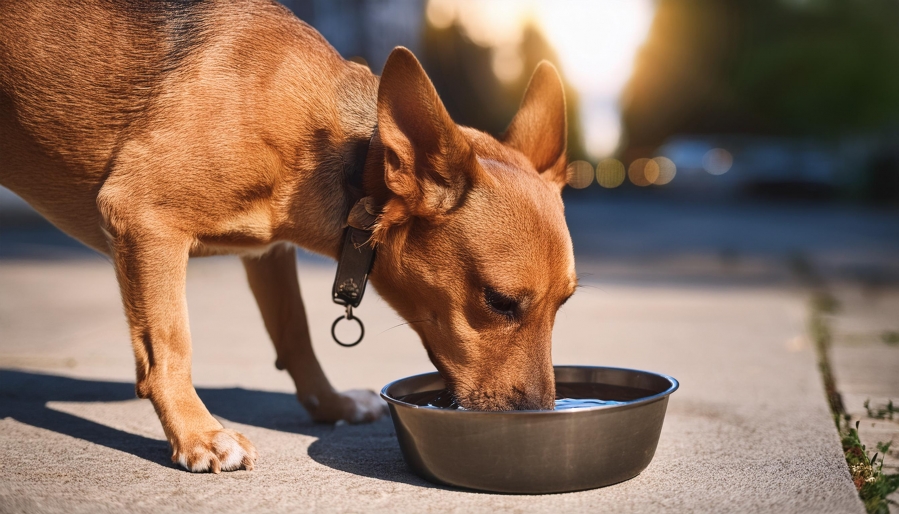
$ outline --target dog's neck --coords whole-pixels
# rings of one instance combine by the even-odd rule
[[[363,196],[374,194],[380,197],[384,194],[383,153],[375,128],[377,119],[376,108],[378,78],[366,70],[354,69],[343,78],[345,95],[339,97],[331,116],[322,118],[339,122],[305,129],[294,149],[297,156],[285,171],[290,187],[285,188],[284,204],[288,207],[278,225],[281,238],[316,252],[337,259],[350,208]],[[353,179],[361,173],[362,181]]]

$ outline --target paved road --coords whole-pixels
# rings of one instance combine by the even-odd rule
[[[33,218],[0,189],[0,511],[301,511],[397,511],[832,512],[862,512],[840,451],[805,330],[805,293],[795,287],[791,268],[807,260],[837,282],[849,280],[867,297],[879,294],[899,277],[899,217],[894,213],[832,206],[776,207],[745,204],[691,204],[607,198],[597,203],[572,198],[567,207],[583,287],[558,315],[554,344],[555,362],[636,367],[667,373],[681,379],[682,388],[673,396],[655,460],[644,473],[630,481],[600,490],[536,497],[491,495],[436,487],[411,474],[404,465],[389,420],[361,426],[313,425],[294,399],[288,375],[273,369],[274,354],[235,258],[195,259],[188,272],[188,295],[194,344],[194,377],[203,399],[225,425],[241,430],[255,442],[262,455],[257,471],[195,476],[171,466],[161,429],[149,402],[133,398],[133,364],[117,290],[109,263]],[[433,369],[413,332],[373,293],[359,311],[370,327],[364,344],[349,351],[331,343],[327,329],[339,310],[328,300],[333,263],[306,255],[300,259],[300,272],[318,354],[337,388],[378,387],[395,378]],[[858,380],[871,356],[854,355],[858,345],[834,349],[838,381],[845,377],[850,396],[870,393],[870,386]],[[860,304],[838,327],[842,334],[869,333],[891,316],[887,310],[872,322],[870,304]]]
[[[859,425],[859,435],[870,456],[878,453],[883,464],[883,472],[890,474],[899,473],[899,416],[877,416],[876,410],[885,408],[889,401],[899,406],[899,344],[890,341],[886,334],[899,334],[899,290],[872,292],[862,288],[845,285],[833,291],[840,304],[840,308],[830,321],[834,338],[830,354],[831,367],[846,410]],[[899,490],[889,497],[897,504],[891,505],[891,512],[899,514]],[[891,443],[891,450],[885,454],[877,450],[877,443]],[[866,401],[872,409],[874,416],[865,407]]]
[[[112,271],[103,259],[92,258],[0,261],[0,511],[53,512],[275,511],[292,512],[509,512],[864,512],[849,478],[825,401],[812,350],[804,337],[805,295],[782,286],[709,286],[682,284],[626,283],[585,276],[584,286],[558,315],[554,344],[555,362],[636,367],[668,373],[681,380],[682,387],[672,398],[656,457],[647,470],[631,481],[598,490],[534,497],[475,493],[434,486],[410,473],[403,463],[390,422],[335,427],[312,424],[292,396],[289,378],[273,368],[274,355],[236,259],[217,258],[192,261],[187,278],[194,348],[194,376],[202,398],[225,425],[240,430],[254,441],[262,456],[257,471],[195,476],[171,466],[161,428],[148,401],[134,399],[130,350]],[[358,349],[341,349],[328,340],[328,326],[339,310],[327,300],[333,266],[304,259],[299,269],[318,354],[337,388],[378,387],[395,378],[432,369],[415,336],[374,294],[358,312],[368,323],[370,335]]]

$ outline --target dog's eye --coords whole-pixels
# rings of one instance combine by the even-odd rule
[[[518,302],[514,299],[502,294],[487,286],[484,291],[484,296],[486,304],[493,310],[502,315],[511,318],[516,315],[518,308]]]

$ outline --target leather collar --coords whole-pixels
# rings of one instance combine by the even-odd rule
[[[344,230],[343,240],[338,259],[338,264],[332,291],[332,298],[335,303],[345,306],[346,313],[336,319],[332,326],[332,336],[336,342],[342,346],[349,347],[357,345],[364,336],[364,326],[359,318],[353,315],[352,309],[358,307],[362,299],[375,256],[375,249],[371,241],[372,233],[371,227],[378,215],[372,198],[365,195],[363,177],[371,144],[377,133],[376,125],[369,141],[360,145],[356,152],[356,159],[352,168],[346,176],[346,189],[350,197],[355,200],[347,218],[347,224]],[[343,319],[356,321],[362,330],[356,342],[347,343],[339,340],[335,330],[338,323]]]

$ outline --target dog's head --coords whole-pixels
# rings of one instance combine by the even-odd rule
[[[551,337],[556,312],[576,287],[572,245],[564,217],[561,190],[566,181],[566,121],[564,93],[559,75],[550,63],[540,63],[532,77],[520,109],[501,139],[453,123],[421,66],[407,49],[395,49],[385,65],[378,93],[378,122],[384,170],[383,183],[373,184],[383,208],[373,231],[379,252],[371,278],[379,293],[418,331],[431,359],[462,406],[478,410],[552,409],[555,387],[551,356]]]

